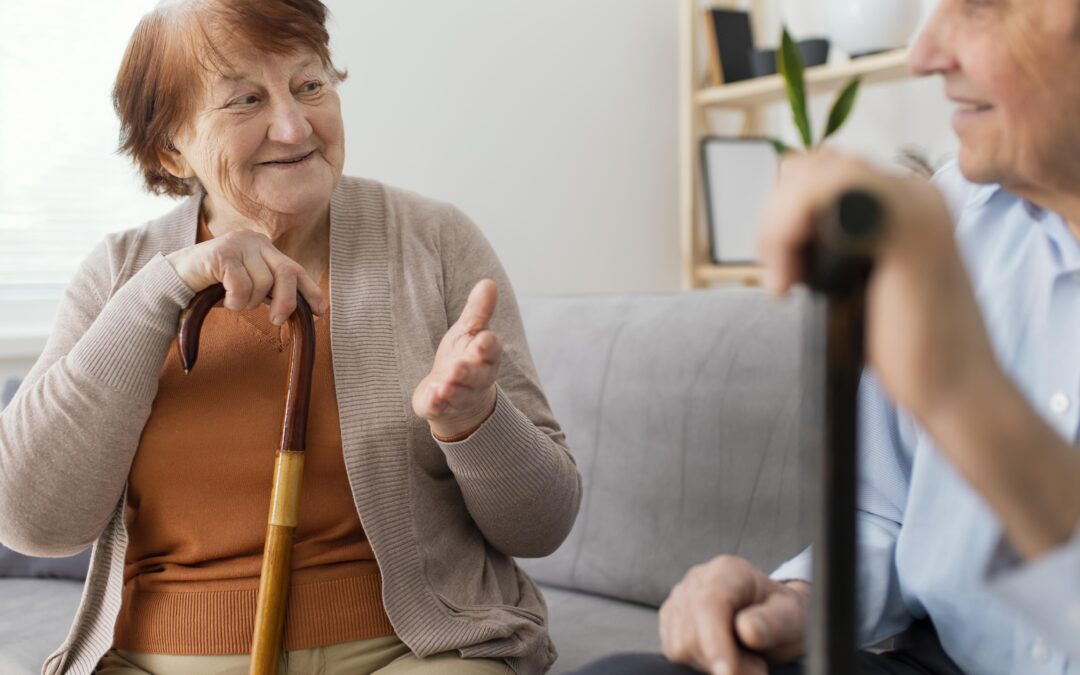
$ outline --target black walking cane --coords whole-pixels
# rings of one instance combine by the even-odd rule
[[[289,317],[292,341],[281,442],[276,458],[271,494],[266,539],[261,569],[249,672],[253,675],[277,675],[285,624],[286,608],[291,576],[293,535],[298,522],[301,487],[306,444],[306,432],[315,354],[315,329],[311,310],[306,300],[297,292],[297,308]],[[189,372],[194,366],[197,358],[200,333],[204,319],[211,308],[224,298],[226,289],[220,284],[215,284],[197,294],[180,318],[178,346],[184,371]]]
[[[808,675],[853,675],[855,655],[856,573],[857,391],[864,363],[865,290],[872,268],[875,250],[885,231],[883,207],[877,198],[866,191],[848,191],[819,216],[815,225],[815,237],[804,253],[806,283],[816,293],[805,339],[804,367],[807,371],[808,392],[824,392],[824,400],[809,399],[822,406],[805,414],[804,441],[818,446],[812,454],[818,459],[817,530],[814,542],[812,612],[808,658]]]

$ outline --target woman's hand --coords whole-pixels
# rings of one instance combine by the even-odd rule
[[[196,293],[216,283],[222,283],[226,291],[224,306],[233,311],[256,308],[270,296],[270,319],[276,325],[282,325],[296,308],[296,294],[299,289],[316,315],[324,312],[324,298],[320,288],[303,267],[278,250],[267,236],[247,230],[239,230],[171,253],[166,257],[181,278]]]
[[[865,162],[827,149],[785,160],[763,216],[761,250],[769,292],[779,295],[802,279],[801,250],[812,234],[814,217],[843,192],[854,187],[868,190],[883,200],[888,228],[867,291],[867,357],[889,395],[924,424],[969,393],[1005,380],[996,363],[987,333],[955,244],[952,220],[940,192],[921,178],[890,175]]]
[[[413,409],[417,415],[427,420],[435,437],[443,441],[459,441],[471,435],[493,412],[496,401],[495,383],[502,352],[502,342],[488,327],[497,303],[497,288],[493,281],[486,279],[475,284],[459,319],[445,334],[436,353],[431,372],[419,383],[412,397]]]

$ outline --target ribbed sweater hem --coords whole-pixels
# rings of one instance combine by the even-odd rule
[[[142,591],[129,586],[125,591],[123,604],[117,624],[114,647],[135,652],[178,655],[217,655],[250,653],[256,611],[257,589],[176,592]],[[290,588],[283,648],[292,651],[392,635],[394,631],[381,600],[381,580],[378,574],[310,583]]]

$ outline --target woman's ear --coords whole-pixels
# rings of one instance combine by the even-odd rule
[[[167,138],[157,152],[158,159],[165,170],[175,177],[183,179],[194,177],[194,172],[181,151],[177,149],[172,140]]]

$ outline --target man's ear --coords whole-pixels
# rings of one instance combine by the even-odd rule
[[[177,178],[185,179],[194,177],[194,172],[181,151],[176,148],[171,139],[166,139],[161,147],[157,148],[157,155],[160,162],[164,169]]]

